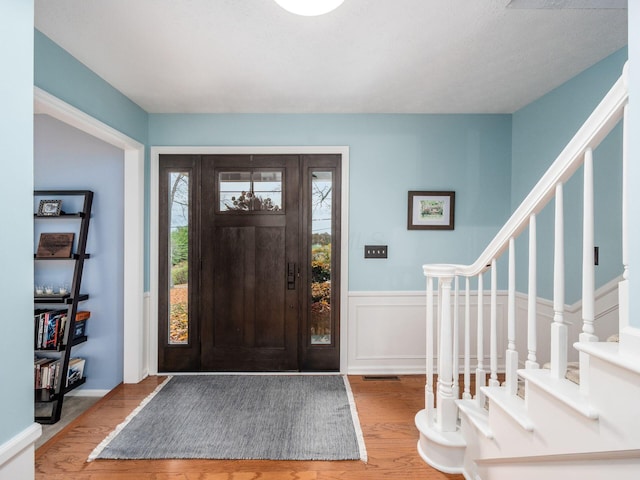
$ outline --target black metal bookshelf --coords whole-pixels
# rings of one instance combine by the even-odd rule
[[[73,213],[62,212],[56,215],[42,215],[34,214],[34,221],[53,221],[63,219],[69,220],[76,219],[80,221],[77,229],[78,237],[76,249],[68,258],[51,258],[34,256],[34,261],[56,261],[65,260],[74,262],[73,276],[70,289],[67,295],[40,295],[34,296],[34,305],[66,305],[67,311],[67,323],[62,341],[55,349],[36,349],[36,353],[54,353],[58,352],[60,364],[59,380],[53,389],[35,389],[34,399],[36,403],[52,403],[51,414],[47,416],[36,416],[35,420],[40,423],[47,424],[56,423],[60,418],[65,394],[85,383],[85,376],[66,386],[71,352],[73,347],[87,341],[86,334],[75,338],[76,324],[76,318],[79,303],[87,300],[89,295],[80,291],[84,265],[84,261],[91,257],[86,252],[86,247],[94,192],[87,190],[36,190],[33,197],[43,197],[51,199],[58,197],[83,197],[83,206],[81,211]]]

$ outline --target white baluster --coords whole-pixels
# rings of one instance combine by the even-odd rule
[[[484,303],[483,280],[483,275],[481,272],[478,276],[477,309],[478,307],[477,328],[477,358],[476,381],[475,390],[476,398],[480,407],[483,408],[485,403],[485,397],[481,390],[481,387],[486,386],[486,372],[484,369],[484,315]]]
[[[515,266],[515,242],[513,236],[509,241],[508,302],[508,335],[508,345],[506,355],[506,387],[508,392],[512,395],[517,395],[517,380],[518,358],[518,353],[516,349],[516,342],[515,295],[515,277],[516,273]]]
[[[470,281],[469,277],[466,277],[465,282],[465,297],[464,342],[464,386],[463,399],[471,399],[472,397],[470,391]]]
[[[565,377],[567,360],[567,341],[568,335],[567,326],[564,322],[564,296],[565,290],[564,251],[563,186],[561,182],[556,186],[555,207],[554,260],[554,317],[551,329],[551,377],[560,379]]]
[[[595,310],[595,277],[594,254],[594,187],[593,164],[593,153],[591,147],[585,152],[584,165],[583,210],[583,239],[582,292],[582,310],[583,328],[579,338],[579,342],[595,342],[599,340],[594,331]],[[579,355],[580,365],[580,390],[585,394],[589,392],[588,378],[589,360],[591,356],[581,351]]]
[[[629,325],[629,297],[628,288],[629,279],[628,234],[629,230],[628,225],[629,207],[628,200],[629,188],[628,184],[629,168],[628,140],[629,134],[628,109],[628,105],[625,105],[623,115],[622,168],[622,251],[623,279],[619,284],[618,302],[619,306],[619,324],[618,331],[621,332]],[[627,343],[622,339],[620,346],[622,354],[627,348]],[[626,65],[624,70],[628,70],[628,65]],[[630,353],[636,353],[633,348]]]
[[[459,280],[457,274],[454,278],[454,300],[453,323],[453,327],[452,336],[453,340],[452,349],[453,395],[455,399],[459,398]]]
[[[433,365],[434,349],[433,345],[434,339],[434,318],[433,314],[434,310],[433,283],[432,276],[427,276],[426,301],[426,376],[425,399],[425,406],[427,413],[427,418],[430,425],[434,422],[435,399],[433,386],[434,370]]]
[[[451,292],[451,283],[453,279],[453,274],[440,277],[440,311],[441,323],[439,336],[440,340],[438,371],[438,408],[436,409],[437,425],[442,432],[451,432],[456,430],[457,426],[457,408],[453,394],[452,349],[453,340],[452,333]]]
[[[536,217],[533,213],[529,219],[529,260],[528,283],[528,329],[527,336],[528,356],[525,364],[525,368],[530,369],[535,369],[540,368],[536,358],[537,352],[537,246]]]
[[[623,150],[622,181],[622,251],[623,277],[626,281],[629,277],[628,240],[628,172],[629,174],[628,166],[629,162],[628,157],[628,138],[629,134],[628,123],[628,105],[625,104],[623,118]]]
[[[496,259],[494,258],[491,263],[491,292],[490,327],[490,375],[489,386],[499,386],[500,384],[497,375],[497,305],[497,276]]]

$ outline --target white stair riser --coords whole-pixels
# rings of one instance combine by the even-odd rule
[[[638,409],[640,405],[640,375],[615,365],[609,363],[592,356],[590,360],[589,378],[591,389],[589,396],[589,400],[598,411],[602,412],[600,424],[603,431],[610,431],[612,436],[617,439],[628,448],[640,448],[640,415],[638,415]]]
[[[493,462],[489,465],[479,465],[478,470],[479,477],[483,480],[538,480],[542,479],[551,480],[579,479],[584,480],[601,480],[605,478],[619,480],[637,480],[640,472],[640,458],[616,459],[605,459],[591,460],[585,457],[584,459],[563,461],[559,459],[555,461],[530,459],[522,462],[508,461],[502,464]]]

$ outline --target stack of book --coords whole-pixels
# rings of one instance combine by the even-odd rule
[[[34,368],[35,388],[40,389],[57,390],[62,376],[60,371],[61,369],[61,360],[41,357],[34,358]],[[71,386],[83,378],[85,362],[84,358],[70,358],[65,384],[65,388]]]
[[[35,332],[35,349],[40,350],[58,350],[63,345],[64,333],[67,322],[67,309],[63,310],[36,310],[34,314]]]
[[[48,389],[52,390],[57,388],[59,380],[60,359],[42,358],[37,357],[34,361],[34,367],[35,389]]]
[[[67,309],[63,310],[35,310],[34,314],[35,334],[35,350],[59,350],[64,346],[65,330],[68,322],[67,315]],[[76,339],[85,335],[86,321],[90,316],[90,312],[86,311],[77,311],[75,325],[72,339]]]

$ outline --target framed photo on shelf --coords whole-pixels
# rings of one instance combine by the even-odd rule
[[[62,200],[40,200],[39,206],[37,214],[39,216],[60,216],[61,210]]]
[[[451,191],[408,191],[408,230],[454,230],[454,225],[455,197],[455,192]]]
[[[36,254],[36,258],[70,258],[72,251],[74,239],[74,233],[41,233],[40,236],[38,248]]]

